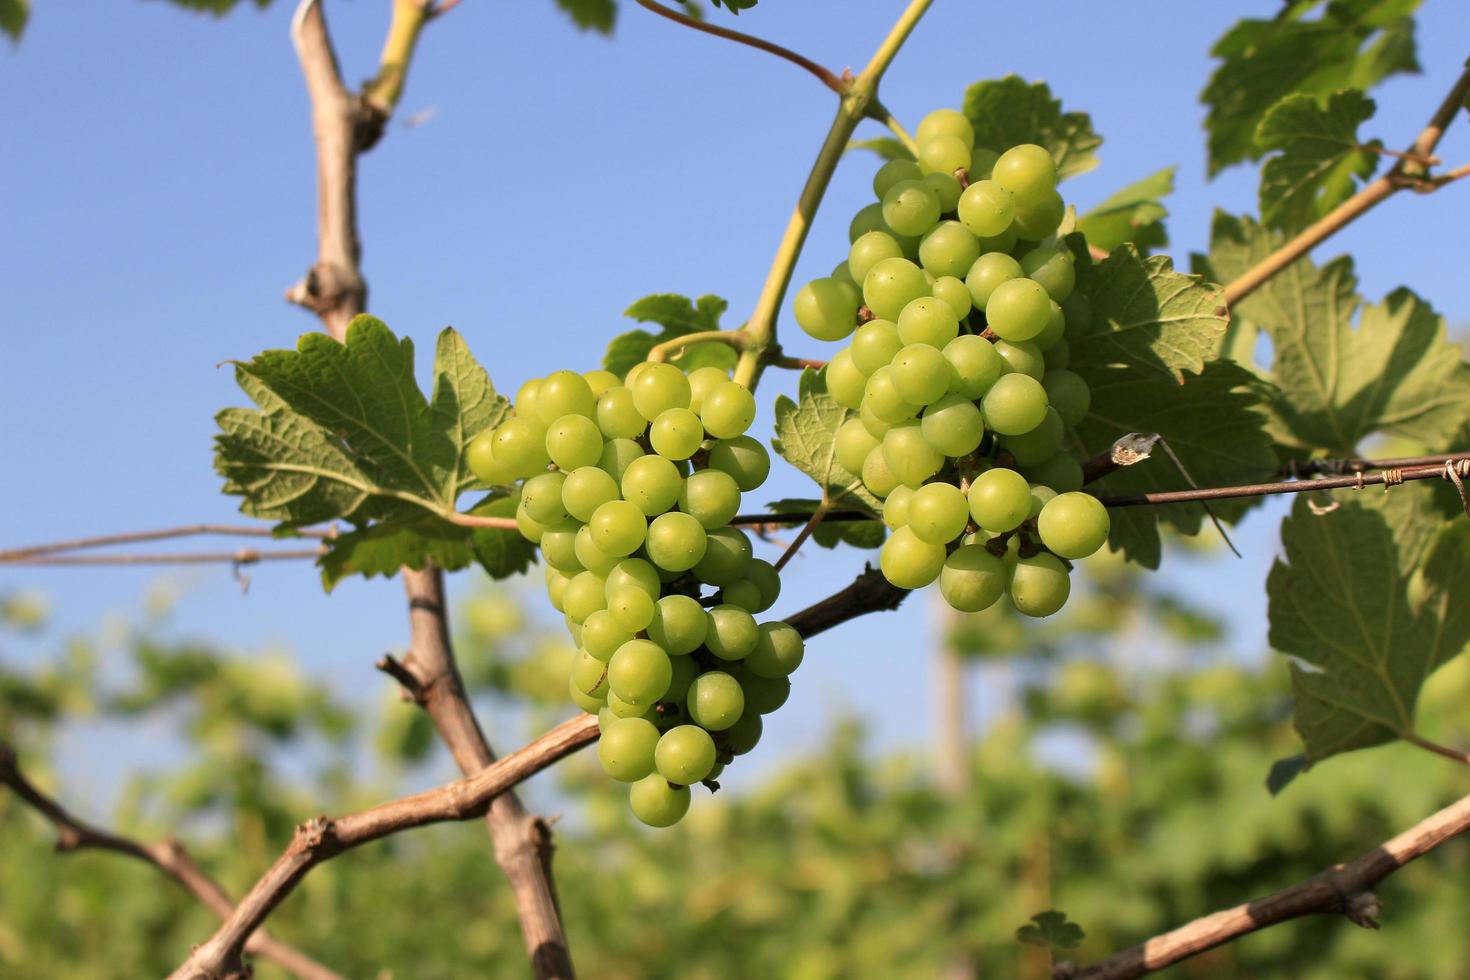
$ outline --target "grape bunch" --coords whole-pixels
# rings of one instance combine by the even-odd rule
[[[758,489],[768,474],[771,459],[762,444],[745,434],[757,411],[751,392],[717,368],[702,367],[687,373],[668,363],[641,362],[622,380],[609,371],[559,372],[527,382],[516,395],[514,416],[471,441],[468,464],[480,479],[495,486],[522,480],[515,522],[523,536],[540,546],[548,595],[579,646],[568,681],[573,702],[599,718],[598,760],[611,777],[632,784],[629,803],[636,817],[650,826],[672,826],[688,811],[693,783],[711,783],[734,757],[751,751],[762,733],[761,716],[781,707],[790,693],[789,676],[802,661],[804,640],[786,623],[755,621],[777,598],[781,582],[772,564],[754,557],[749,536],[728,522],[738,513],[742,493]]]
[[[872,186],[879,200],[860,209],[850,225],[850,254],[829,276],[806,283],[794,299],[794,316],[806,333],[821,341],[851,340],[825,367],[828,393],[854,413],[836,432],[835,458],[883,502],[882,518],[892,532],[882,547],[879,566],[892,585],[915,590],[938,580],[945,600],[960,611],[980,611],[1008,593],[1017,611],[1040,618],[1058,611],[1070,595],[1069,561],[1089,556],[1106,541],[1111,523],[1101,503],[1083,491],[1082,465],[1062,445],[1066,432],[1090,410],[1090,388],[1069,366],[1068,338],[1086,329],[1092,316],[1087,298],[1076,290],[1075,258],[1056,234],[1065,214],[1052,155],[1044,147],[1025,143],[999,152],[975,145],[972,125],[962,113],[941,108],[925,117],[917,130],[918,160],[891,160],[877,169]]]

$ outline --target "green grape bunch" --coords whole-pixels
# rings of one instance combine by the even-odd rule
[[[849,341],[824,367],[830,397],[854,413],[835,433],[835,458],[883,502],[882,518],[891,532],[881,549],[880,568],[892,585],[915,590],[938,580],[943,597],[958,611],[980,611],[1007,594],[1020,613],[1041,618],[1060,610],[1070,594],[1070,561],[1087,557],[1104,544],[1111,528],[1107,511],[1083,486],[1082,464],[1062,446],[1068,429],[1085,418],[1091,395],[1084,379],[1069,369],[1068,337],[1087,329],[1092,315],[1086,296],[1076,290],[1075,258],[1057,233],[1065,215],[1053,156],[1043,147],[1027,143],[998,151],[974,145],[973,126],[961,112],[941,108],[924,118],[917,130],[918,159],[894,159],[879,167],[872,182],[878,201],[861,208],[849,226],[850,253],[830,276],[807,283],[794,297],[794,318],[808,335],[826,342]]]
[[[469,466],[480,479],[496,487],[521,481],[515,521],[522,535],[540,547],[548,595],[578,646],[568,681],[571,700],[599,719],[598,759],[607,774],[630,785],[630,806],[637,819],[656,827],[672,826],[687,812],[694,783],[711,786],[727,763],[754,748],[762,733],[762,717],[783,705],[804,651],[802,637],[786,623],[755,620],[777,600],[781,582],[772,564],[755,557],[747,533],[730,525],[745,494],[763,485],[771,466],[767,450],[746,433],[757,411],[750,391],[713,366],[686,372],[668,363],[644,361],[621,379],[610,371],[558,371],[520,387],[513,417],[474,438],[469,449]]]

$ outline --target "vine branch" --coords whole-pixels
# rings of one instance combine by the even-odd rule
[[[1414,746],[1464,765],[1470,765],[1470,753],[1460,751],[1422,737],[1415,733],[1411,733],[1403,736],[1404,740]]]

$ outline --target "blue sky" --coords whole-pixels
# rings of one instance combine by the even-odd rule
[[[292,343],[315,322],[280,298],[314,255],[315,190],[307,105],[288,37],[289,3],[212,20],[157,1],[85,5],[40,4],[21,46],[0,50],[0,319],[0,460],[0,548],[83,534],[235,519],[209,463],[214,411],[242,400],[221,361]],[[394,127],[361,165],[362,222],[371,309],[427,352],[440,327],[459,327],[503,390],[560,367],[592,368],[630,301],[654,291],[727,296],[734,326],[750,311],[778,237],[832,113],[831,94],[787,63],[680,28],[625,3],[614,39],[577,32],[548,0],[468,0],[426,32],[399,118],[433,111],[424,125]],[[1211,68],[1206,49],[1237,16],[1272,12],[1269,0],[1196,4],[1143,0],[1124,5],[1055,0],[986,5],[938,2],[883,82],[883,100],[911,127],[929,108],[958,104],[966,83],[1011,72],[1048,81],[1067,108],[1088,110],[1105,139],[1099,168],[1063,188],[1082,210],[1160,166],[1179,164],[1169,226],[1178,263],[1205,245],[1211,209],[1254,210],[1254,173],[1242,167],[1206,182],[1199,92]],[[238,648],[287,647],[349,697],[377,697],[384,685],[369,664],[407,637],[398,582],[352,580],[325,597],[311,567],[285,564],[253,568],[245,595],[222,567],[167,574],[182,596],[170,629],[217,637]],[[893,710],[895,704],[928,705],[926,600],[815,642],[792,703],[776,717],[768,747],[811,740],[836,705],[878,713],[877,737],[886,744],[923,738],[926,711]],[[1424,199],[1402,194],[1342,233],[1324,254],[1353,251],[1369,298],[1406,283],[1458,324],[1470,319],[1463,232],[1467,186]],[[862,66],[901,4],[816,4],[770,0],[736,20],[712,10],[711,18],[769,36],[837,69]],[[1369,132],[1398,147],[1410,141],[1461,67],[1467,14],[1455,0],[1429,0],[1421,17],[1420,56],[1426,72],[1384,84]],[[1174,561],[1180,587],[1217,607],[1230,594],[1242,652],[1264,646],[1264,574],[1274,554],[1276,506],[1258,512],[1239,533],[1246,561]],[[146,570],[0,568],[0,590],[44,590],[63,630],[86,630],[111,613],[133,613],[159,578]],[[839,169],[796,281],[824,273],[845,255],[847,220],[868,199],[872,157],[852,156]],[[329,15],[347,79],[372,74],[388,4],[332,2]],[[793,563],[779,612],[792,610],[850,580],[865,555],[814,551]],[[794,376],[770,371],[761,391],[765,432],[776,392],[794,388]],[[1470,157],[1463,121],[1440,150],[1452,166]],[[756,500],[804,493],[801,476],[783,473]],[[785,317],[782,326],[789,353],[823,356]],[[80,744],[69,754],[77,766],[108,762]]]

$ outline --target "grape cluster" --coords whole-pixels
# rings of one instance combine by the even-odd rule
[[[1047,617],[1063,606],[1070,592],[1069,560],[1087,557],[1106,542],[1109,516],[1097,499],[1083,492],[1081,463],[1061,447],[1067,428],[1080,422],[1089,410],[1090,392],[1083,378],[1069,370],[1068,337],[1086,328],[1092,315],[1085,295],[1075,291],[1074,257],[1055,234],[1065,214],[1052,155],[1043,147],[1025,143],[999,152],[975,145],[972,125],[961,112],[942,109],[928,115],[917,128],[918,160],[891,160],[878,169],[872,184],[879,201],[862,208],[851,223],[849,256],[830,275],[807,283],[794,298],[794,318],[808,334],[822,341],[851,340],[825,367],[828,393],[858,415],[845,421],[836,433],[835,458],[884,501],[882,517],[892,532],[881,549],[880,567],[891,584],[913,590],[938,580],[944,597],[955,609],[979,612],[1007,593],[1020,613]]]
[[[751,393],[715,367],[685,372],[667,363],[641,362],[622,380],[609,371],[559,372],[527,382],[516,395],[514,416],[471,441],[468,463],[479,478],[495,486],[523,480],[515,519],[522,534],[541,548],[548,594],[579,647],[569,681],[571,699],[599,719],[598,759],[609,776],[631,784],[631,811],[646,824],[662,827],[678,822],[690,805],[690,785],[714,780],[726,764],[754,747],[762,732],[761,716],[783,705],[790,692],[789,674],[802,662],[803,640],[790,625],[754,619],[776,601],[781,583],[772,564],[754,557],[749,536],[728,522],[738,513],[742,493],[758,489],[768,474],[771,459],[762,444],[745,434],[757,411]],[[703,586],[718,590],[701,600]]]

